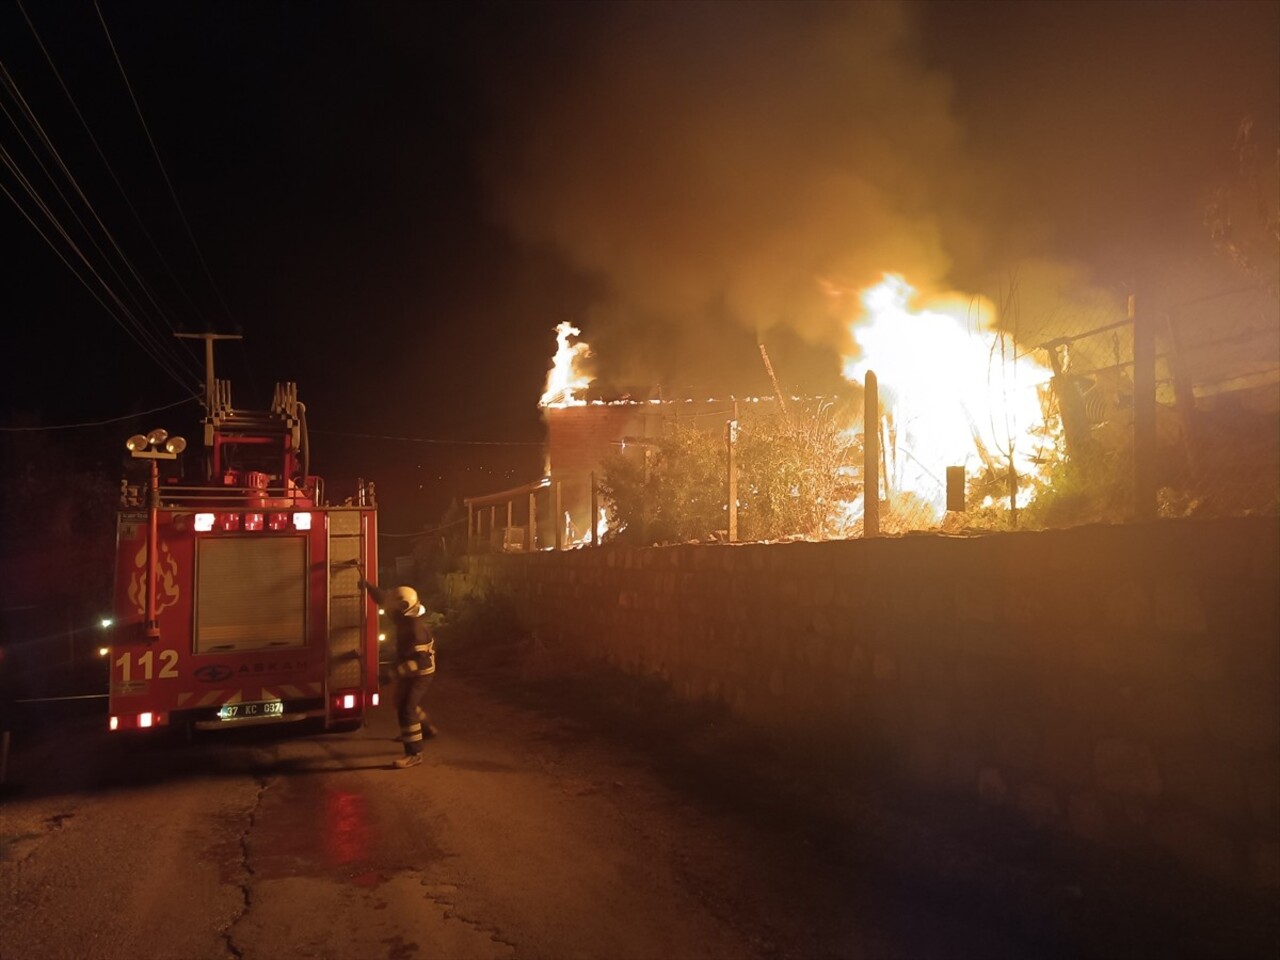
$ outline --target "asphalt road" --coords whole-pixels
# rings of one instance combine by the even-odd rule
[[[406,771],[387,767],[400,750],[390,710],[380,707],[364,730],[344,735],[261,728],[132,746],[106,733],[97,717],[62,722],[14,741],[0,819],[0,956],[7,960],[122,958],[557,958],[1027,957],[1016,938],[830,863],[787,824],[763,822],[686,790],[661,773],[651,750],[622,742],[535,699],[442,672],[429,703],[442,735],[428,744],[426,764]]]
[[[1070,910],[1093,892],[1066,877],[997,869],[971,852],[939,845],[906,813],[868,810],[858,823],[815,815],[815,798],[849,807],[847,796],[812,793],[712,719],[671,718],[656,699],[495,671],[478,662],[440,673],[427,703],[442,734],[428,744],[424,766],[396,771],[395,719],[385,706],[356,734],[317,734],[283,727],[200,734],[191,742],[134,743],[106,733],[99,716],[65,720],[17,736],[0,800],[0,960],[195,958],[402,960],[489,958],[717,958],[781,960],[836,958],[1007,958],[1199,955],[1158,943],[1122,917],[1118,930],[1069,931]]]

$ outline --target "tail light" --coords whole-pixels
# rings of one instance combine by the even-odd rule
[[[167,723],[166,715],[161,712],[146,711],[135,714],[109,715],[109,731],[148,729],[159,727]]]
[[[331,697],[331,708],[334,713],[345,714],[358,714],[363,706],[364,698],[361,690],[344,690],[335,692]]]

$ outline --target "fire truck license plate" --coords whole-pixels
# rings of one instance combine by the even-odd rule
[[[222,706],[219,711],[219,718],[223,720],[232,720],[263,716],[282,715],[283,711],[282,701],[275,701],[229,704]]]

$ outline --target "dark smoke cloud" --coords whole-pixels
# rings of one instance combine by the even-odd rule
[[[1120,319],[1132,276],[1160,297],[1193,272],[1173,259],[1173,238],[1204,260],[1210,253],[1197,206],[1219,163],[1230,169],[1230,142],[1241,112],[1277,116],[1276,3],[1100,4],[1096,3],[586,3],[552,8],[559,17],[532,17],[513,48],[526,52],[491,71],[496,118],[487,147],[486,182],[497,218],[523,242],[551,250],[598,284],[592,306],[577,317],[529,317],[549,330],[562,318],[576,322],[592,345],[602,379],[616,384],[768,391],[756,343],[766,342],[785,389],[819,393],[838,381],[836,356],[848,349],[848,296],[832,298],[831,290],[857,291],[892,270],[925,291],[977,292],[1004,308],[1001,323],[1036,341]]]
[[[644,4],[604,4],[563,36],[554,71],[506,92],[509,122],[492,141],[489,171],[499,217],[525,241],[553,246],[580,271],[599,278],[602,290],[590,315],[579,319],[604,375],[617,381],[756,385],[763,374],[755,339],[775,342],[788,359],[811,366],[822,352],[804,351],[804,342],[835,345],[845,336],[822,282],[861,288],[889,270],[905,272],[919,285],[940,282],[949,268],[942,222],[964,198],[963,133],[951,113],[949,80],[920,66],[909,8],[883,4]],[[777,364],[792,382],[816,373]]]

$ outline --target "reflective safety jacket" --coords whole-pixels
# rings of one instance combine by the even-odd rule
[[[404,677],[429,675],[435,672],[436,664],[433,636],[424,616],[410,617],[398,614],[392,614],[396,632],[396,661],[395,668],[397,676]]]
[[[433,674],[436,668],[434,645],[434,637],[427,623],[424,610],[422,616],[408,616],[394,612],[389,613],[395,629],[395,674],[400,677],[423,676]],[[381,607],[389,609],[388,594],[372,583],[362,580],[366,590]]]

